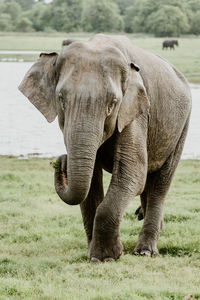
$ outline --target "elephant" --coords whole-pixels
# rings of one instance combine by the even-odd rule
[[[67,40],[63,40],[62,45],[63,46],[67,46],[73,42],[74,42],[74,40],[68,39]]]
[[[167,40],[163,41],[162,47],[163,45],[162,49],[164,50],[166,48],[167,50],[169,46],[170,50],[173,49],[174,50],[175,49],[174,45],[179,46],[178,41],[179,40]]]
[[[45,117],[50,123],[58,116],[59,126],[63,134],[67,154],[60,155],[55,165],[55,189],[60,198],[69,205],[80,205],[83,222],[87,238],[89,258],[91,262],[101,262],[117,260],[123,254],[123,246],[120,240],[120,227],[123,216],[128,205],[135,196],[140,195],[144,219],[137,243],[133,250],[133,254],[151,256],[158,254],[157,242],[162,221],[164,201],[180,158],[187,132],[191,109],[191,95],[189,86],[184,76],[169,63],[160,57],[138,47],[131,42],[126,36],[97,34],[87,41],[72,41],[68,46],[64,47],[60,53],[41,53],[39,59],[29,70],[18,88]],[[102,178],[102,169],[112,174],[106,196],[104,192]]]
[[[179,44],[178,40],[173,40],[171,41],[175,44],[173,45],[179,46]]]

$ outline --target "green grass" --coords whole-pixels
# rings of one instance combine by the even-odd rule
[[[158,54],[166,59],[185,75],[189,82],[200,83],[200,58],[199,60],[200,54],[200,38],[178,38],[180,46],[173,50],[162,50],[162,41],[165,39],[157,38],[145,38],[139,39],[134,40],[135,44],[141,47],[154,53]]]
[[[154,38],[149,36],[143,35],[136,35],[128,34],[128,37],[137,45],[145,49],[162,56],[177,67],[181,72],[183,72],[189,81],[195,83],[200,83],[200,38],[188,37],[178,38],[180,46],[176,48],[176,51],[170,50],[162,50],[162,42],[165,38]],[[54,51],[60,51],[63,39],[75,39],[86,40],[95,34],[91,33],[31,33],[0,33],[0,50],[23,50]],[[25,61],[32,61],[37,59],[38,55],[14,55],[16,58],[24,58]],[[10,58],[14,56],[13,55],[5,55],[0,54],[0,60],[6,57]]]
[[[86,40],[90,37],[94,35],[93,34],[87,33],[55,33],[51,34],[43,33],[15,33],[11,34],[0,33],[0,50],[34,50],[55,51],[59,51],[61,48],[62,41],[65,39],[77,39]]]
[[[15,299],[36,299],[53,300],[62,299],[125,300],[150,300],[179,300],[191,293],[195,299],[200,299],[200,206],[199,197],[200,175],[200,161],[191,160],[181,161],[166,201],[165,212],[165,228],[161,233],[158,245],[161,255],[155,258],[136,257],[131,254],[136,243],[142,223],[136,220],[134,213],[139,204],[139,198],[133,199],[128,208],[124,217],[121,228],[121,239],[125,248],[125,252],[118,262],[97,264],[90,264],[87,257],[86,237],[84,231],[79,207],[72,207],[65,204],[59,199],[54,190],[53,179],[53,168],[50,164],[51,159],[33,158],[27,159],[19,159],[15,157],[6,157],[0,156],[0,269],[0,300]],[[109,176],[105,172],[104,185],[106,190],[109,183]]]

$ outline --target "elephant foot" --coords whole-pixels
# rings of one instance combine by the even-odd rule
[[[90,262],[93,263],[97,263],[101,262],[98,258],[94,257],[91,257]]]
[[[139,256],[149,256],[153,257],[159,254],[159,252],[157,248],[157,241],[152,239],[152,240],[139,239],[139,240],[136,245],[134,249],[133,254]]]
[[[102,242],[101,244],[97,242],[93,241],[91,243],[89,252],[90,262],[94,263],[103,262],[109,262],[116,261],[122,255],[123,251],[123,246],[119,239],[116,240],[108,243],[106,243]]]

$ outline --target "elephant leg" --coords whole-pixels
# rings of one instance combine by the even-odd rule
[[[173,175],[180,159],[187,131],[188,126],[188,122],[187,122],[180,138],[178,142],[174,152],[170,155],[160,170],[150,174],[148,174],[146,187],[147,195],[147,200],[145,216],[143,226],[140,233],[139,238],[133,253],[136,255],[147,255],[149,256],[158,254],[157,244],[157,240],[159,236],[159,232],[162,225],[164,200],[170,186]]]
[[[104,199],[97,209],[94,223],[93,234],[90,250],[90,258],[92,262],[103,261],[117,260],[123,252],[123,247],[120,241],[120,225],[125,209],[132,198],[142,192],[145,184],[147,171],[147,165],[146,140],[141,138],[144,133],[137,130],[138,136],[132,135],[129,133],[128,129],[125,128],[122,135],[118,138],[113,169],[111,182],[107,193]]]
[[[94,169],[93,178],[92,178],[90,190],[87,197],[80,205],[83,221],[84,227],[86,232],[88,244],[88,248],[89,248],[91,240],[92,240],[92,235],[94,219],[98,205],[101,203],[104,197],[103,184],[102,168],[100,162],[96,161]]]
[[[143,220],[145,216],[146,212],[147,197],[147,193],[145,189],[144,191],[140,196],[141,202],[141,206],[139,206],[135,212],[135,214],[138,218],[139,221]],[[161,221],[161,225],[160,226],[161,230],[164,230],[164,220],[162,217]]]

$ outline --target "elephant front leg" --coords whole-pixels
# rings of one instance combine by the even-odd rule
[[[117,202],[115,206],[114,201],[119,202],[118,198],[119,194],[116,197],[116,192],[112,191],[115,201],[112,200],[109,195],[111,192],[110,190],[107,195],[103,202],[101,203],[97,209],[94,223],[93,234],[92,240],[90,248],[90,254],[89,252],[91,262],[106,261],[115,260],[119,258],[123,251],[123,247],[120,241],[120,224],[122,215],[122,211],[120,211]]]
[[[139,193],[139,187],[133,190],[127,190],[124,186],[134,186],[135,182],[131,180],[131,185],[125,180],[122,187],[119,182],[117,183],[113,180],[110,185],[109,189],[105,198],[102,203],[98,207],[96,213],[94,224],[92,241],[90,248],[90,259],[92,262],[117,260],[123,252],[123,248],[122,244],[120,240],[120,226],[121,222],[125,209],[132,198]]]
[[[126,143],[122,140],[122,144],[119,144],[116,152],[111,182],[107,193],[104,199],[97,209],[94,224],[92,240],[90,248],[90,258],[91,262],[116,260],[120,257],[123,251],[123,247],[120,241],[120,225],[125,209],[132,198],[141,193],[144,188],[146,178],[147,166],[147,157],[145,148],[138,149],[134,144],[133,141],[137,143],[138,147],[137,139],[130,137]]]
[[[100,162],[96,161],[94,169],[93,178],[92,178],[90,190],[88,195],[86,199],[80,205],[83,221],[84,227],[86,232],[88,244],[89,249],[90,245],[92,239],[93,225],[97,207],[102,201],[104,197],[103,185],[102,176],[102,168]]]

